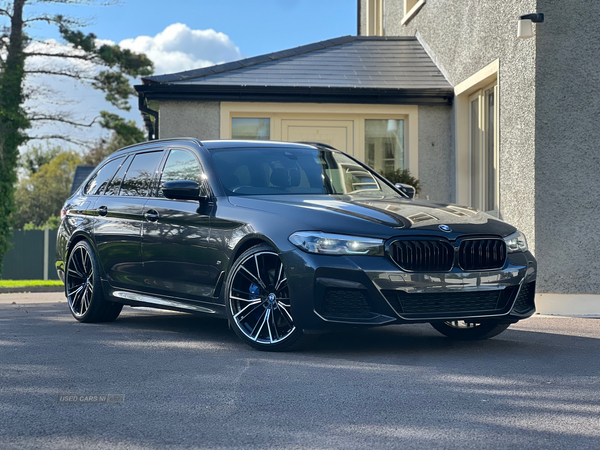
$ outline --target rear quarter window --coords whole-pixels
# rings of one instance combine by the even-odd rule
[[[102,193],[108,183],[121,165],[125,158],[121,157],[110,161],[105,164],[99,169],[95,173],[85,186],[83,192],[86,195],[98,195]]]
[[[106,195],[118,195],[120,190],[123,179],[132,160],[134,156],[129,156],[119,169],[112,179],[108,184],[103,194]]]
[[[136,154],[128,170],[122,183],[119,196],[147,196],[149,192],[152,180],[162,156],[162,151],[151,152]]]

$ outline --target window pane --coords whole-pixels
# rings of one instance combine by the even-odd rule
[[[270,118],[232,118],[232,139],[268,140],[270,139]]]
[[[495,157],[495,104],[494,87],[486,91],[486,137],[486,160],[485,162],[487,170],[485,188],[486,186],[486,203],[484,209],[486,211],[490,211],[495,209],[495,192],[496,180]]]
[[[481,208],[481,198],[480,194],[481,186],[481,151],[479,119],[479,99],[476,99],[471,102],[470,119],[470,138],[471,168],[471,206],[477,208]]]
[[[84,190],[84,194],[91,195],[99,195],[103,191],[106,186],[108,182],[113,176],[123,161],[125,157],[121,157],[111,161],[107,163],[99,169],[86,186]]]
[[[123,179],[132,160],[130,155],[128,158],[122,165],[115,176],[113,178],[108,185],[103,195],[118,195],[120,190],[121,184]]]
[[[212,150],[211,155],[227,195],[239,196],[248,195],[334,195],[351,194],[358,197],[379,198],[389,197],[398,198],[399,194],[379,180],[365,167],[342,153],[309,149],[250,148],[241,150],[235,149]]]
[[[146,196],[149,190],[151,181],[162,155],[162,151],[160,152],[144,153],[136,155],[128,171],[121,188],[120,195],[125,196]]]
[[[171,150],[163,171],[161,178],[160,187],[164,182],[171,181],[184,180],[195,181],[202,187],[201,168],[196,158],[189,152],[182,150]],[[161,188],[159,188],[158,197],[164,197],[164,195]]]
[[[367,119],[365,122],[365,150],[366,164],[378,172],[384,173],[398,169],[404,169],[404,120],[389,119]]]

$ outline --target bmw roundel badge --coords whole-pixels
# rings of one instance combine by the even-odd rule
[[[441,231],[447,232],[451,232],[452,230],[448,225],[443,224],[438,226]]]

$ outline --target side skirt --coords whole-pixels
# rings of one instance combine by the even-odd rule
[[[116,302],[135,307],[149,307],[168,310],[215,316],[221,318],[226,317],[225,309],[222,305],[192,303],[184,300],[154,296],[135,292],[113,289],[109,289],[109,295],[110,301]]]

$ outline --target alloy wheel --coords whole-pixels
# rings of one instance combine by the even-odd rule
[[[275,344],[283,341],[291,335],[296,329],[292,318],[288,284],[283,264],[276,252],[260,251],[247,256],[235,269],[229,291],[231,313],[236,326],[248,339],[261,344]]]
[[[77,246],[73,251],[68,262],[66,280],[68,301],[72,312],[77,318],[84,316],[89,309],[94,292],[94,271],[91,256],[84,246]]]

